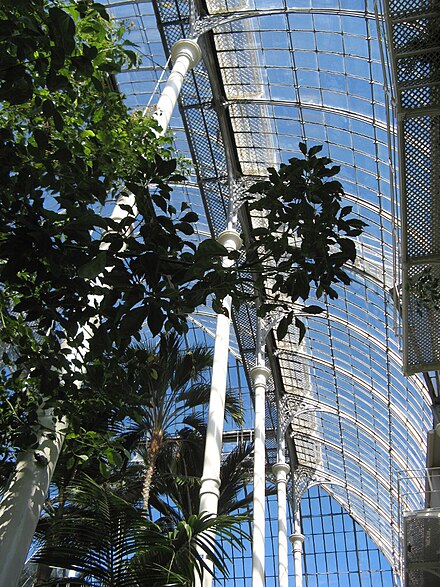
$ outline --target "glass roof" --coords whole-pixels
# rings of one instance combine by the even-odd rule
[[[399,209],[396,190],[397,160],[393,104],[381,6],[366,0],[197,0],[193,6],[186,0],[158,0],[154,2],[111,2],[113,12],[131,27],[131,40],[139,44],[145,59],[140,70],[122,75],[117,81],[129,104],[136,109],[152,108],[164,82],[167,57],[174,42],[183,37],[198,38],[204,58],[184,82],[179,112],[172,120],[177,149],[191,156],[197,173],[181,191],[200,215],[200,238],[223,231],[231,189],[241,190],[248,180],[265,174],[266,169],[299,154],[298,143],[323,144],[325,153],[341,167],[340,178],[353,211],[369,224],[357,243],[358,259],[351,271],[352,285],[338,288],[339,298],[328,303],[324,314],[308,319],[306,340],[299,347],[295,331],[280,343],[272,336],[269,357],[274,377],[272,400],[267,409],[269,429],[287,421],[294,449],[290,464],[313,470],[317,481],[370,536],[396,571],[400,570],[398,491],[399,471],[419,468],[426,460],[426,431],[432,427],[431,401],[420,377],[403,378],[400,343],[400,321],[394,294],[400,283],[395,251],[399,241]],[[246,369],[254,364],[255,334],[255,310],[243,307],[234,317],[237,341],[231,344],[231,354],[242,359]],[[214,315],[204,308],[191,318],[194,324],[210,336],[215,330]],[[268,459],[272,465],[276,454],[268,443]],[[282,413],[278,415],[274,405],[281,405]]]

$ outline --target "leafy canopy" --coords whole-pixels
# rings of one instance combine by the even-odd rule
[[[136,64],[136,55],[119,25],[115,25],[101,5],[89,1],[5,0],[0,7],[0,188],[0,311],[3,368],[0,372],[0,425],[5,459],[19,447],[32,445],[38,409],[43,400],[59,414],[73,414],[74,425],[96,412],[120,419],[129,400],[122,383],[133,378],[118,365],[120,356],[146,323],[153,337],[164,330],[186,330],[186,316],[213,294],[215,309],[222,311],[220,300],[231,292],[236,304],[261,296],[260,315],[280,308],[287,313],[277,332],[282,337],[293,320],[304,332],[304,325],[292,312],[292,302],[307,299],[313,286],[317,295],[335,296],[334,282],[350,283],[344,265],[356,257],[352,237],[361,233],[363,222],[347,218],[352,208],[340,206],[343,191],[327,158],[317,156],[320,147],[302,148],[304,159],[292,159],[250,190],[249,210],[265,217],[263,227],[253,230],[244,257],[230,252],[211,238],[196,246],[191,239],[198,216],[184,202],[178,210],[171,204],[171,184],[182,179],[168,137],[159,137],[155,120],[129,112],[116,86],[115,74]],[[123,204],[127,217],[118,223],[109,216],[113,201],[129,192],[135,196],[136,208]],[[237,261],[231,270],[221,264],[226,254]],[[320,312],[318,305],[303,308],[308,313]],[[91,335],[87,345],[83,344],[85,328]],[[99,437],[91,442],[97,449]]]
[[[313,292],[318,300],[325,293],[332,299],[339,297],[333,285],[339,283],[350,285],[350,279],[346,271],[346,264],[356,260],[356,249],[353,237],[359,236],[366,225],[363,221],[349,216],[353,207],[340,204],[345,193],[341,183],[333,178],[340,172],[339,166],[332,166],[330,158],[316,156],[323,148],[318,145],[308,149],[304,143],[299,143],[303,158],[292,157],[287,164],[281,164],[279,171],[270,167],[268,179],[258,182],[251,187],[250,210],[258,217],[264,217],[264,226],[253,231],[253,240],[248,249],[248,260],[256,259],[257,266],[264,264],[264,270],[256,272],[255,282],[257,290],[263,293],[259,311],[261,316],[279,309],[286,313],[278,328],[278,337],[283,339],[293,319],[300,330],[300,338],[304,337],[305,329],[304,325],[295,315],[292,305],[299,300],[306,302]],[[299,311],[309,314],[318,314],[323,310],[319,305],[303,306]]]
[[[79,419],[109,403],[108,389],[95,386],[103,372],[100,363],[118,369],[117,358],[146,321],[154,336],[164,327],[185,329],[185,314],[194,307],[189,290],[182,296],[178,290],[184,279],[175,276],[197,217],[184,203],[178,211],[170,204],[171,182],[182,179],[168,137],[160,137],[153,119],[129,112],[115,84],[114,74],[137,64],[137,58],[122,29],[111,21],[104,8],[97,3],[72,0],[63,4],[46,0],[4,1],[0,8],[0,175],[1,194],[0,215],[0,302],[2,361],[0,376],[1,433],[6,456],[16,447],[31,445],[38,407],[43,400],[58,413],[74,414]],[[137,211],[126,207],[127,219],[117,222],[108,215],[116,199],[129,190],[135,194]],[[87,326],[92,335],[89,348],[84,345],[84,330]],[[124,399],[113,392],[112,406]],[[75,359],[75,349],[88,355]],[[136,220],[136,233],[131,229]]]

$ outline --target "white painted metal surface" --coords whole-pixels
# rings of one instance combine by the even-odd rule
[[[17,465],[8,490],[5,494],[0,506],[0,586],[5,587],[15,587],[18,581],[28,553],[43,504],[47,497],[50,483],[62,446],[67,425],[65,420],[53,419],[51,411],[45,411],[40,417],[41,427],[37,434],[37,448],[32,448],[22,452],[17,459]]]
[[[265,399],[267,382],[270,372],[264,365],[258,365],[251,369],[250,375],[254,383],[255,399],[255,424],[254,447],[254,475],[253,480],[254,496],[252,559],[252,587],[264,587],[265,553],[265,468],[266,461],[265,448]]]
[[[279,587],[288,587],[288,557],[287,524],[287,510],[286,512],[287,496],[287,476],[290,469],[289,465],[284,462],[278,462],[273,467],[273,471],[276,476],[278,508],[278,573]]]
[[[228,314],[218,314],[214,347],[214,353],[207,429],[203,472],[201,481],[200,498],[200,513],[204,512],[215,515],[217,513],[220,483],[220,474],[223,428],[224,424],[226,388],[228,365],[232,298],[228,295],[222,303]],[[236,230],[227,230],[219,235],[218,242],[230,251],[237,250],[241,247],[241,239]],[[204,573],[203,586],[208,587],[212,584],[212,576],[208,573]],[[223,265],[230,266],[233,262],[226,258]]]

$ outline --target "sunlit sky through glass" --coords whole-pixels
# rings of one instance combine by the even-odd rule
[[[290,429],[299,464],[315,468],[324,481],[323,488],[313,487],[304,498],[302,508],[307,586],[392,586],[391,566],[398,571],[401,562],[397,481],[401,470],[419,468],[425,460],[426,431],[432,426],[429,399],[419,378],[404,379],[402,372],[399,314],[394,304],[393,289],[399,282],[395,253],[399,235],[399,221],[394,116],[391,106],[390,78],[380,5],[358,0],[210,0],[203,6],[208,17],[198,24],[207,28],[201,37],[205,58],[185,80],[180,113],[176,111],[171,123],[178,151],[193,160],[194,170],[187,185],[175,188],[175,199],[187,199],[200,216],[198,239],[226,228],[228,173],[231,163],[244,179],[265,175],[267,167],[299,155],[298,143],[323,144],[323,152],[341,167],[340,179],[345,189],[347,202],[368,225],[365,234],[357,239],[358,259],[351,271],[352,286],[338,288],[339,300],[324,300],[326,312],[309,320],[305,343],[299,346],[293,330],[284,342],[276,341],[271,364],[280,370],[282,386],[277,395],[290,395],[291,401],[306,406],[307,417],[293,418]],[[165,82],[168,53],[175,41],[191,34],[194,12],[185,0],[159,0],[155,6],[149,2],[110,2],[115,16],[125,22],[144,57],[141,69],[120,76],[117,83],[131,108],[152,111]],[[230,385],[239,388],[247,409],[245,428],[252,429],[252,405],[245,373],[253,361],[255,341],[255,311],[243,309],[235,315],[236,335],[231,342]],[[276,553],[275,505],[270,497],[268,509],[268,545],[267,586],[275,585]],[[210,308],[201,308],[192,319],[193,335],[212,342],[216,319]],[[224,585],[249,585],[250,552],[247,544],[244,552],[235,553],[233,578]],[[268,430],[278,424],[274,405],[268,404]],[[274,463],[275,451],[268,445],[268,466]]]

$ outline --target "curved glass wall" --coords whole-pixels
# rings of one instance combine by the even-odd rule
[[[331,506],[341,519],[348,513],[359,532],[361,527],[384,555],[394,572],[400,572],[398,477],[401,470],[418,469],[425,463],[427,430],[433,427],[429,396],[419,378],[404,379],[399,342],[399,310],[394,301],[400,280],[395,257],[400,231],[396,187],[396,157],[393,112],[380,6],[361,0],[199,0],[191,5],[185,0],[159,0],[155,2],[110,2],[116,16],[127,21],[145,57],[141,70],[119,77],[119,85],[133,109],[152,108],[163,83],[160,78],[167,66],[166,57],[175,41],[186,36],[198,37],[204,59],[186,79],[181,97],[181,113],[173,118],[177,149],[192,156],[197,172],[182,192],[200,215],[200,238],[223,231],[231,188],[239,191],[268,168],[298,154],[298,143],[323,144],[325,153],[341,166],[340,178],[353,211],[369,224],[357,243],[358,259],[351,271],[352,285],[338,288],[339,298],[328,303],[324,314],[309,319],[305,342],[299,346],[293,330],[281,343],[272,337],[270,359],[275,384],[267,410],[269,466],[275,462],[274,427],[288,423],[288,434],[292,441],[291,465],[310,472],[320,498],[331,496]],[[237,341],[231,344],[231,356],[242,359],[245,370],[253,365],[255,344],[255,310],[243,307],[235,316]],[[306,563],[317,542],[305,542],[307,585],[391,585],[390,573],[378,562],[378,576],[362,579],[361,566],[357,570],[358,582],[331,582],[318,579],[320,563]],[[191,320],[194,327],[210,337],[215,329],[214,315],[202,308]],[[303,510],[303,532],[316,532]],[[323,534],[343,531],[330,524]],[[247,387],[244,374],[240,385]]]

